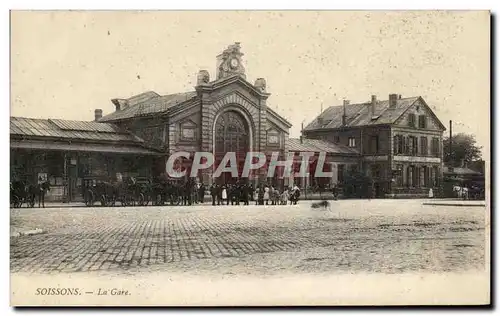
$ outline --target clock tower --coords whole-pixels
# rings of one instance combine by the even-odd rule
[[[221,54],[217,56],[217,74],[216,79],[219,79],[235,75],[239,75],[246,79],[245,69],[242,63],[242,57],[244,54],[240,51],[241,47],[239,41],[234,44],[227,47]]]

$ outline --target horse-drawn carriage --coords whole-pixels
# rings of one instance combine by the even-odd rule
[[[50,186],[48,181],[42,181],[41,178],[38,182],[31,182],[28,180],[21,180],[17,179],[10,182],[10,203],[13,208],[19,208],[26,204],[26,206],[31,208],[35,207],[36,201],[38,201],[38,206],[41,207],[41,206],[45,207],[45,194],[50,190]]]
[[[102,206],[115,206],[118,201],[123,206],[137,206],[156,205],[180,205],[185,187],[180,181],[140,178],[128,177],[119,182],[117,181],[110,181],[109,178],[99,178],[85,179],[84,201],[87,206],[92,206],[98,204]]]
[[[36,186],[27,182],[23,181],[14,181],[10,183],[10,203],[12,207],[16,208],[20,208],[24,203],[29,207],[34,207],[35,203],[37,190]]]
[[[98,203],[102,206],[115,206],[118,201],[123,206],[139,206],[146,205],[148,202],[144,184],[140,183],[133,176],[125,179],[122,181],[111,181],[108,179],[97,178],[89,179],[85,179],[84,199],[86,206],[92,206]]]

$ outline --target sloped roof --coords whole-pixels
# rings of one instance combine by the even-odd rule
[[[111,113],[101,118],[98,122],[103,122],[127,119],[130,118],[152,115],[156,113],[163,113],[176,105],[191,99],[198,95],[195,91],[173,94],[161,96],[154,92],[150,91],[124,100],[129,105],[120,110]]]
[[[144,141],[138,137],[120,129],[114,124],[89,121],[76,121],[56,119],[39,119],[19,117],[10,117],[10,135],[25,136],[50,137],[66,139],[73,139],[99,141],[127,142],[138,143],[143,143]]]
[[[388,124],[392,124],[410,107],[421,97],[398,98],[395,108],[389,108],[389,100],[381,100],[376,103],[373,119],[369,108],[371,106],[371,102],[356,104],[352,104],[346,105],[346,125],[349,127],[356,127],[369,125]],[[333,106],[329,107],[324,111],[310,123],[306,126],[304,130],[311,130],[325,128],[338,128],[342,127],[342,118],[344,111],[344,106]]]
[[[454,167],[450,173],[450,171],[447,166],[443,171],[444,174],[464,175],[481,175],[481,173],[468,168],[458,167]]]
[[[294,138],[288,138],[288,150],[292,152],[324,152],[332,154],[340,154],[357,155],[360,153],[355,149],[347,146],[326,141],[325,140],[309,139],[304,138],[301,143],[300,139]]]

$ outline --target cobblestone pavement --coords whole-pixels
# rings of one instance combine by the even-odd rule
[[[485,230],[486,208],[424,206],[419,200],[392,200],[346,201],[332,202],[332,212],[310,208],[311,201],[304,201],[298,206],[214,206],[119,208],[27,209],[11,210],[11,233],[38,228],[44,229],[48,233],[30,236],[10,237],[11,272],[49,273],[93,271],[118,274],[145,271],[175,271],[195,273],[218,272],[226,274],[268,274],[284,272],[374,272],[395,273],[417,271],[459,271],[485,268]]]

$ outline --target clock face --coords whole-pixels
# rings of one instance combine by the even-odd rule
[[[237,67],[239,63],[237,59],[236,58],[232,58],[234,59],[231,59],[230,64],[231,68],[233,68],[233,69]]]

